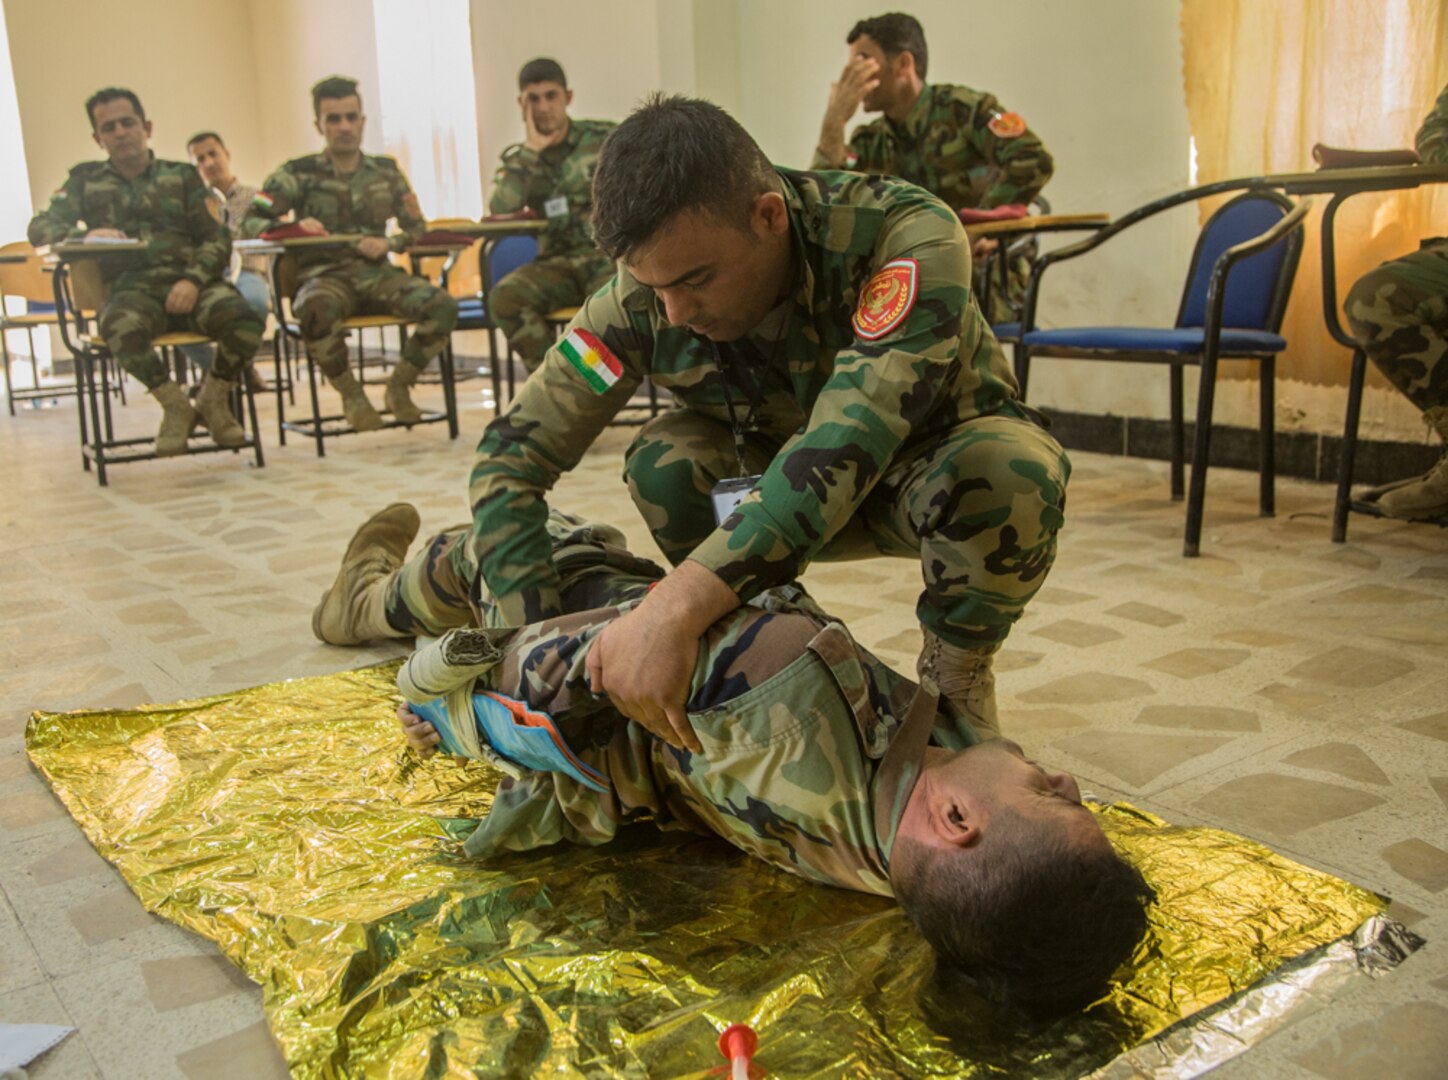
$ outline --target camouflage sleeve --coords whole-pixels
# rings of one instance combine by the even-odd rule
[[[819,394],[805,426],[779,453],[741,506],[688,556],[711,570],[744,599],[799,576],[812,557],[852,517],[916,422],[928,414],[939,394],[943,376],[960,355],[979,367],[990,364],[991,343],[976,341],[961,350],[963,331],[980,338],[979,319],[968,319],[970,271],[969,245],[957,218],[933,198],[893,212],[877,239],[873,264],[876,272],[894,259],[899,273],[914,268],[916,296],[900,321],[876,340],[859,337],[836,355],[831,376]]]
[[[42,246],[59,242],[69,237],[81,235],[85,232],[77,227],[82,215],[84,180],[79,169],[73,169],[62,186],[53,192],[45,209],[40,211],[31,219],[27,231],[28,240],[32,245]]]
[[[282,220],[301,200],[301,181],[293,171],[284,165],[268,176],[262,188],[253,198],[251,204],[240,225],[239,235],[244,238],[255,238]]]
[[[229,267],[232,247],[232,235],[224,220],[217,198],[210,190],[194,167],[187,166],[185,176],[185,210],[192,246],[191,259],[181,275],[199,287],[223,279]]]
[[[532,188],[541,180],[539,170],[542,160],[538,152],[520,144],[516,144],[504,150],[501,163],[494,174],[489,202],[489,212],[495,214],[516,213],[529,205],[530,198],[536,199],[543,197]]]
[[[1039,194],[1053,174],[1055,163],[1038,136],[1027,127],[1016,135],[997,135],[990,124],[999,117],[1011,116],[993,96],[987,94],[980,99],[972,115],[965,119],[970,139],[981,158],[994,169],[978,205],[979,210],[1010,204],[1028,204]]]
[[[509,625],[522,625],[559,611],[558,576],[551,557],[546,496],[561,475],[575,467],[590,445],[642,382],[653,341],[645,315],[631,316],[619,300],[619,279],[585,302],[562,341],[552,347],[537,370],[526,381],[508,411],[489,424],[478,445],[468,488],[473,521],[471,552],[483,580]],[[619,363],[617,379],[608,385],[612,372],[599,376],[585,359],[570,359],[574,330],[595,336]]]
[[[1416,149],[1423,162],[1429,164],[1448,164],[1448,86],[1444,87],[1434,106],[1416,135]]]
[[[403,171],[398,167],[394,174],[394,214],[400,230],[389,239],[390,248],[395,252],[400,252],[417,243],[427,230],[427,224],[420,207],[419,201]]]

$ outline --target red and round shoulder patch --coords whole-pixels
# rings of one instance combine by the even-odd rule
[[[1026,131],[1026,124],[1022,116],[1015,112],[1002,112],[994,115],[987,125],[989,130],[999,138],[1008,139],[1018,137]]]
[[[904,321],[913,307],[918,292],[918,264],[913,258],[902,258],[889,261],[873,275],[861,291],[851,323],[858,337],[865,340],[876,340],[887,335]]]

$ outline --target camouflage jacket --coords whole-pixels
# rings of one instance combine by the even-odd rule
[[[398,252],[413,244],[427,229],[416,196],[394,158],[363,154],[357,169],[349,175],[340,175],[324,152],[289,160],[268,177],[242,222],[241,233],[252,238],[273,227],[290,212],[299,220],[310,217],[319,220],[331,233],[386,236],[388,221],[395,218],[400,231],[388,238],[391,251]],[[299,278],[303,279],[359,263],[373,265],[353,248],[297,249],[295,252]]]
[[[691,688],[689,715],[703,752],[677,751],[626,719],[587,689],[586,655],[597,636],[637,600],[510,630],[491,630],[502,645],[503,659],[479,684],[521,698],[550,714],[577,756],[607,776],[611,790],[600,795],[560,772],[530,772],[500,781],[489,815],[468,839],[464,850],[476,858],[563,842],[604,844],[629,822],[646,816],[658,824],[716,834],[752,856],[817,882],[890,897],[889,860],[899,822],[931,740],[952,750],[979,741],[967,723],[937,709],[937,701],[853,642],[844,628],[806,601],[804,610],[782,595],[770,611],[806,614],[819,630],[800,654],[764,680],[750,680],[751,657],[773,646],[758,608],[739,609],[709,630]],[[724,685],[749,689],[701,709],[700,700]],[[638,598],[647,584],[623,575],[621,592]]]
[[[1420,128],[1416,136],[1416,149],[1423,162],[1427,164],[1448,164],[1448,86],[1445,86],[1432,109]]]
[[[200,286],[222,279],[230,265],[231,235],[223,221],[218,200],[191,164],[153,158],[147,169],[132,181],[124,178],[107,162],[84,162],[71,170],[64,185],[54,192],[47,207],[32,219],[27,230],[30,242],[38,246],[83,237],[90,229],[111,228],[149,244],[145,253],[102,260],[102,269],[112,290],[133,289],[165,293],[182,277]]]
[[[728,423],[724,384],[737,408],[751,400],[754,426],[784,446],[749,497],[692,555],[744,598],[798,577],[816,551],[850,519],[895,454],[930,446],[966,419],[1017,407],[1015,377],[971,296],[969,244],[955,214],[925,191],[900,181],[842,173],[781,172],[792,224],[798,274],[775,334],[715,346],[668,321],[652,291],[636,283],[621,264],[614,281],[585,302],[570,329],[591,332],[616,358],[622,373],[603,391],[567,356],[568,339],[552,348],[505,413],[491,423],[480,441],[470,483],[474,559],[510,623],[517,626],[558,611],[558,580],[547,543],[545,495],[562,473],[571,469],[647,375],[685,406]],[[855,333],[857,307],[879,326],[879,301],[901,300],[889,328],[867,339]],[[889,291],[891,277],[904,288],[885,297]]]
[[[595,250],[590,224],[593,173],[602,143],[617,124],[611,121],[571,119],[568,134],[561,143],[540,152],[517,143],[503,150],[502,161],[494,175],[488,210],[495,214],[516,213],[526,207],[547,218],[550,227],[540,238],[539,256],[570,255]],[[566,210],[550,213],[548,204],[559,196],[567,200]]]
[[[997,134],[991,127],[1003,127],[999,117],[1009,116],[994,96],[961,86],[927,84],[908,116],[898,124],[882,116],[857,127],[850,138],[846,167],[856,171],[897,176],[927,189],[954,209],[988,209],[1007,204],[1030,204],[1053,174],[1053,161],[1038,136],[1027,128],[1014,136]],[[830,167],[816,150],[814,168]]]

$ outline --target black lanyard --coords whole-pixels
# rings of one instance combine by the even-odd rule
[[[749,475],[744,456],[745,448],[744,432],[754,430],[755,417],[763,395],[756,383],[750,380],[753,392],[746,388],[750,406],[742,426],[738,420],[729,385],[729,374],[721,351],[717,342],[710,340],[709,344],[720,375],[720,381],[731,426],[739,469],[739,476],[744,477]]]

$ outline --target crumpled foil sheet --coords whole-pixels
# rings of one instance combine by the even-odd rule
[[[1096,807],[1109,834],[1159,891],[1151,933],[1111,994],[1085,1013],[1034,1029],[1005,1021],[979,1002],[939,1000],[932,990],[930,951],[890,901],[806,883],[747,858],[720,840],[640,826],[600,849],[562,847],[484,864],[462,858],[459,844],[486,810],[497,774],[482,763],[418,759],[403,747],[394,716],[396,663],[341,674],[286,682],[205,699],[112,712],[34,713],[27,731],[29,754],[99,851],[114,863],[147,908],[212,940],[262,988],[271,1029],[296,1077],[518,1076],[707,1077],[724,1064],[714,1043],[724,1025],[745,1021],[760,1033],[758,1063],[775,1076],[814,1077],[1145,1076],[1194,1076],[1269,1032],[1318,968],[1354,972],[1369,954],[1390,965],[1381,898],[1227,832],[1173,826],[1128,805]],[[1268,990],[1237,993],[1270,975]]]

